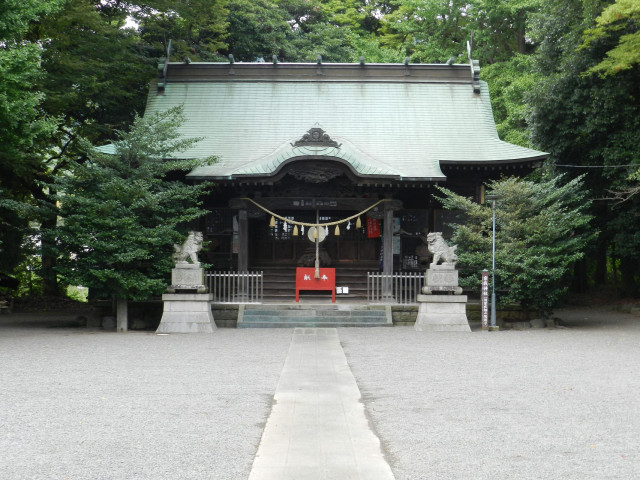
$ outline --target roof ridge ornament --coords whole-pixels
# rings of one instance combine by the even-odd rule
[[[322,128],[316,127],[312,127],[297,141],[291,144],[292,147],[312,146],[315,147],[331,147],[340,148],[342,144],[339,144],[330,137]]]
[[[158,66],[158,70],[159,78],[158,76],[157,88],[159,95],[164,93],[167,81],[167,77],[168,65],[169,65],[172,46],[172,41],[170,38],[166,49],[166,57],[159,62]]]
[[[469,62],[471,70],[471,77],[472,85],[474,93],[479,94],[480,92],[480,70],[479,61],[472,58],[472,46],[473,34],[472,36],[472,40],[467,42],[467,50]]]

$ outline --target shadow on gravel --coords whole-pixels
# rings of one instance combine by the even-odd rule
[[[87,324],[87,317],[83,314],[63,312],[50,313],[40,312],[30,312],[28,313],[20,313],[4,314],[0,315],[0,330],[4,328],[21,329],[67,329],[86,328]]]
[[[591,330],[602,329],[640,329],[640,317],[634,314],[623,312],[607,307],[583,307],[579,308],[568,308],[558,309],[553,316],[560,319],[562,328]]]

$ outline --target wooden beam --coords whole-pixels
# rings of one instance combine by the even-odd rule
[[[313,210],[318,209],[322,211],[335,211],[339,210],[356,211],[362,211],[377,202],[377,199],[368,198],[334,197],[319,198],[283,197],[262,197],[254,200],[263,207],[275,212],[283,210]],[[247,200],[240,198],[234,198],[229,201],[230,208],[235,209],[255,209],[257,207]],[[399,200],[393,200],[382,203],[385,207],[394,210],[402,209],[404,204]],[[382,208],[381,204],[378,208]]]

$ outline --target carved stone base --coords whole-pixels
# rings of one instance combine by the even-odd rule
[[[207,288],[204,284],[204,270],[199,265],[201,264],[189,264],[185,262],[181,263],[177,263],[176,268],[172,269],[172,284],[166,289],[170,293],[175,293],[178,291],[193,291],[201,294],[207,292]]]
[[[417,300],[419,304],[418,316],[415,325],[415,331],[452,331],[469,332],[471,331],[466,314],[466,309],[467,295],[418,295]]]
[[[217,329],[211,309],[210,303],[213,299],[213,294],[204,294],[185,293],[181,294],[164,294],[162,298],[164,302],[164,309],[162,318],[156,333],[212,333]]]
[[[437,292],[449,292],[456,295],[462,294],[462,288],[458,286],[458,272],[453,265],[444,264],[440,265],[431,265],[426,271],[425,282],[426,286],[422,288],[422,293],[428,295]]]

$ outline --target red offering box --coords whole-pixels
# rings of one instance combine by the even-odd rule
[[[296,302],[299,302],[299,292],[302,290],[330,290],[332,294],[332,302],[335,303],[335,294],[336,290],[335,283],[335,268],[320,268],[319,270],[320,278],[316,279],[315,276],[315,268],[296,268]]]

